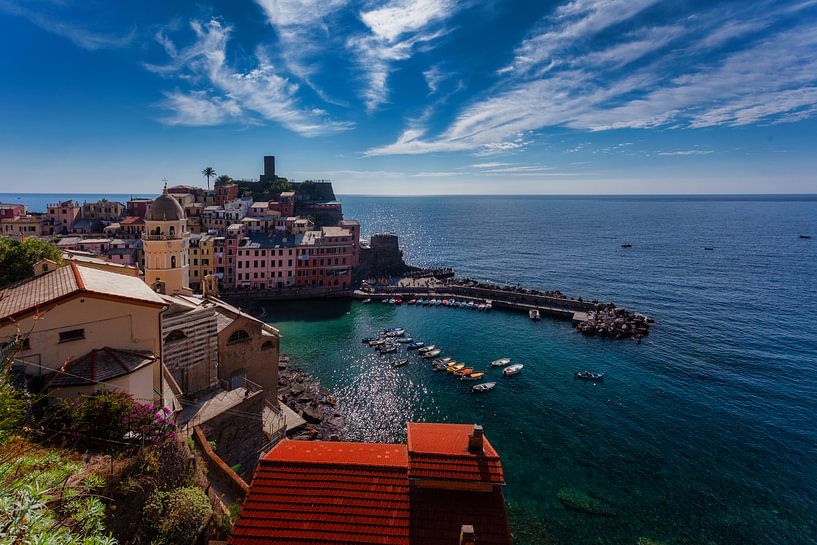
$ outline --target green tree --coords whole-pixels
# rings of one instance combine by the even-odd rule
[[[56,246],[42,240],[33,238],[27,238],[21,241],[0,236],[0,286],[33,276],[33,265],[40,260],[46,258],[62,264],[62,254]]]
[[[218,176],[215,181],[215,186],[225,185],[231,182],[232,178],[228,175],[224,174],[219,176]]]
[[[210,168],[209,166],[204,168],[201,172],[201,174],[207,178],[208,190],[210,189],[210,179],[211,177],[216,175],[216,171],[211,167]]]

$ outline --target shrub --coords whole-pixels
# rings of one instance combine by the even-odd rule
[[[175,439],[175,424],[167,418],[170,410],[150,404],[143,404],[135,401],[131,395],[124,392],[114,392],[102,391],[91,395],[87,395],[75,400],[62,402],[54,410],[51,416],[54,425],[80,441],[98,440],[110,442],[121,442],[127,439],[140,441],[147,444],[162,445]]]
[[[143,509],[143,522],[151,534],[150,539],[153,544],[161,545],[180,544],[191,544],[198,529],[212,512],[211,506],[207,497],[202,489],[195,487],[185,487],[166,492],[158,491],[151,495]]]

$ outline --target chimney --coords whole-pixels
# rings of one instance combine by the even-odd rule
[[[459,545],[475,545],[475,534],[474,529],[472,525],[462,525],[460,535],[459,541]]]
[[[473,431],[471,435],[469,435],[468,446],[468,451],[472,453],[483,453],[483,429],[481,425],[475,424],[473,427]]]

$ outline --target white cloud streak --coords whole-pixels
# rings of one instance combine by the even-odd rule
[[[645,0],[576,0],[558,9],[538,35],[524,41],[516,51],[514,62],[503,72],[503,80],[488,96],[465,107],[441,133],[430,137],[422,125],[403,132],[394,143],[368,150],[367,155],[413,154],[456,151],[475,151],[479,154],[516,150],[523,144],[523,135],[547,127],[560,126],[593,131],[628,128],[736,126],[797,121],[814,114],[817,103],[817,26],[789,19],[786,25],[761,39],[746,43],[743,49],[716,50],[715,44],[725,44],[734,38],[779,21],[785,15],[780,11],[769,10],[759,19],[722,10],[706,12],[676,25],[648,27],[620,35],[619,40],[594,49],[586,46],[599,31],[617,24],[635,25],[624,16],[636,16],[653,2]]]
[[[365,87],[361,93],[370,112],[375,110],[388,101],[389,91],[387,82],[394,63],[410,58],[419,45],[429,44],[448,33],[442,24],[462,7],[462,3],[451,0],[388,0],[377,7],[360,13],[360,18],[370,33],[352,36],[347,41],[347,47],[354,53],[359,67],[363,73]]]
[[[179,50],[168,37],[160,33],[157,37],[171,59],[166,65],[145,65],[149,70],[166,76],[187,78],[207,85],[208,94],[212,94],[216,98],[209,98],[202,92],[198,91],[185,95],[178,93],[168,94],[164,105],[175,110],[175,114],[163,119],[166,123],[188,125],[217,124],[240,118],[253,121],[255,117],[275,122],[303,136],[312,136],[334,133],[350,129],[350,124],[328,120],[322,110],[303,108],[296,97],[298,86],[278,74],[269,59],[261,49],[256,51],[257,66],[248,72],[240,72],[230,67],[226,61],[226,50],[231,28],[225,25],[213,18],[205,25],[197,21],[190,22],[196,38],[195,43]],[[203,107],[201,113],[193,112],[195,106]]]

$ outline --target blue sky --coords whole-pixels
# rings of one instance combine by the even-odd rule
[[[333,179],[337,192],[366,194],[589,193],[816,193],[817,182],[817,0],[688,1],[632,0],[496,1],[484,0],[272,0],[111,2],[92,0],[0,0],[0,39],[2,43],[0,97],[0,190],[11,192],[153,192],[165,177],[172,183],[201,183],[200,169],[207,165],[236,178],[257,177],[264,153],[278,156],[279,173],[292,179]]]

